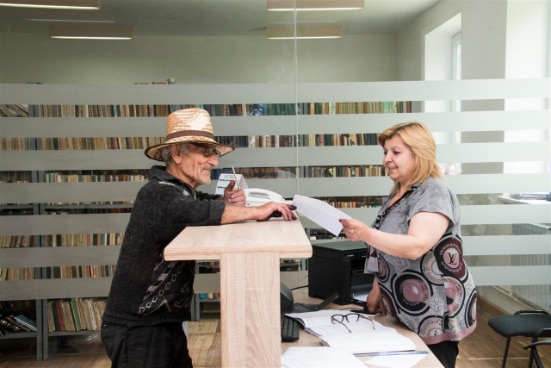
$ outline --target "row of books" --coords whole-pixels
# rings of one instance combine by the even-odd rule
[[[22,314],[18,314],[16,315],[12,314],[6,315],[0,314],[0,336],[6,335],[10,333],[27,332],[37,332],[36,322],[33,320]]]
[[[102,317],[106,303],[106,299],[94,298],[73,298],[71,299],[65,299],[48,301],[47,311],[48,327],[48,332],[68,332],[88,330],[100,330]]]
[[[29,171],[0,171],[0,183],[27,183],[35,181],[40,182],[96,182],[143,181],[148,180],[149,169],[134,169],[130,170],[80,170],[58,171],[44,171],[36,172],[36,179],[33,179],[33,172]]]
[[[3,299],[0,303],[0,314],[13,314],[17,311],[25,314],[30,315],[34,314],[35,308],[35,304],[36,304],[34,300],[12,300],[8,301]]]
[[[43,212],[43,214],[52,215],[81,214],[98,214],[127,213],[131,212],[131,202],[121,201],[122,202],[107,201],[105,202],[65,202],[47,203],[44,205],[49,205],[58,208],[46,208]]]
[[[164,142],[164,138],[160,137],[73,137],[69,138],[41,138],[37,139],[36,150],[94,150],[117,149],[144,149],[150,146],[160,144]],[[10,140],[18,139],[17,137]]]
[[[0,282],[3,281],[29,280],[33,280],[39,277],[39,269],[34,268],[30,267],[26,267],[24,268],[0,268]]]
[[[344,133],[340,134],[313,134],[291,135],[270,135],[248,136],[222,136],[216,137],[217,141],[223,144],[230,145],[239,148],[275,148],[298,147],[342,146],[360,146],[377,145],[377,135],[374,133]]]
[[[86,246],[105,246],[118,245],[122,244],[123,233],[96,233],[94,234],[59,234],[45,235],[43,236],[44,246],[53,247],[63,247]]]
[[[0,248],[19,248],[32,247],[37,246],[37,237],[33,235],[11,235],[13,236],[5,235],[0,235]]]
[[[298,170],[300,177],[307,178],[334,177],[366,177],[385,176],[386,172],[383,165],[358,165],[356,166],[317,166],[313,167],[309,166],[300,167]],[[352,200],[347,202],[353,202]]]
[[[199,299],[203,301],[212,300],[210,301],[220,300],[220,293],[216,292],[213,292],[209,293],[202,293],[198,294]]]
[[[80,266],[69,266],[47,267],[45,273],[45,278],[52,279],[83,278],[113,277],[116,266],[114,265],[84,265]],[[30,280],[38,279],[40,272],[38,268],[28,267],[23,267],[21,268],[0,268],[0,281],[7,281]]]
[[[313,166],[285,167],[279,168],[275,167],[263,168],[235,168],[236,173],[241,174],[246,178],[261,179],[299,177],[306,178],[341,177],[357,177],[380,176],[386,176],[386,172],[383,165],[358,165],[348,166]],[[213,169],[211,175],[213,180],[217,180],[221,173],[231,172],[226,168],[220,168],[218,169]]]
[[[70,173],[66,174],[59,172],[53,172],[45,173],[43,178],[45,183],[64,182],[119,182],[142,181],[148,180],[148,175],[143,173],[130,174],[120,173],[114,171],[110,174],[90,174]]]
[[[130,212],[132,201],[111,201],[93,202],[87,201],[79,202],[72,201],[68,202],[53,202],[39,203],[43,206],[40,214],[48,214],[54,215],[71,214],[102,213],[123,213]],[[7,215],[27,215],[38,214],[40,213],[32,208],[34,204],[19,202],[21,203],[0,203],[0,216]],[[78,208],[74,206],[80,206]]]
[[[386,175],[383,165],[357,165],[353,166],[311,166],[289,167],[253,167],[235,168],[236,173],[241,174],[246,178],[263,179],[270,179],[300,177],[306,178],[327,177],[352,177],[375,176],[384,176]],[[40,180],[47,183],[52,183],[61,182],[65,183],[94,182],[117,182],[148,181],[147,169],[140,173],[134,173],[130,174],[114,170],[101,173],[86,173],[77,171],[57,172],[47,172],[43,174]],[[26,183],[32,181],[17,181],[18,177],[4,176],[5,172],[0,172],[0,183]],[[211,171],[211,179],[218,180],[221,173],[232,173],[232,168],[216,168]],[[119,205],[128,204],[117,201],[112,201],[108,202],[102,202],[101,204]],[[50,203],[50,205],[65,205],[69,203]]]
[[[44,277],[48,279],[59,279],[82,278],[89,278],[112,277],[114,274],[117,265],[80,265],[78,266],[65,266],[47,267],[45,271]]]
[[[150,146],[162,143],[165,139],[161,137],[64,137],[62,138],[0,138],[0,151],[41,150],[109,150],[132,149],[144,149]],[[334,146],[361,146],[377,144],[377,135],[373,133],[347,133],[345,134],[314,134],[292,135],[222,136],[216,138],[218,142],[240,148],[269,148]]]
[[[192,107],[200,107],[205,109],[213,116],[249,116],[282,115],[357,114],[382,113],[404,113],[413,111],[411,101],[365,101],[361,102],[309,102],[287,103],[261,103],[239,104],[125,104],[103,105],[89,104],[67,105],[35,105],[31,106],[18,104],[0,105],[0,117],[26,117],[30,116],[41,117],[149,117],[166,116],[175,110]]]
[[[122,244],[123,233],[105,233],[103,234],[58,234],[42,235],[41,238],[43,246],[50,247],[62,247],[85,246],[105,246],[118,245]],[[2,235],[0,238],[0,248],[16,248],[33,247],[38,246],[37,235]]]
[[[33,178],[33,172],[29,171],[0,171],[0,183],[25,183],[32,182]]]
[[[0,104],[0,117],[28,117],[29,115],[29,105],[23,104]]]

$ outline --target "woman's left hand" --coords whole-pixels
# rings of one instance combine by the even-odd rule
[[[338,220],[343,224],[343,230],[342,230],[348,240],[362,240],[367,228],[367,225],[360,221],[355,219],[349,218],[351,219],[342,219]]]

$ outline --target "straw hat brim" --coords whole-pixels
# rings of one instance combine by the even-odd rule
[[[214,146],[219,151],[221,156],[223,156],[233,151],[234,147],[222,144],[221,144],[210,138],[201,136],[183,136],[185,137],[176,138],[168,141],[164,143],[152,146],[147,148],[144,153],[148,158],[159,161],[163,161],[161,153],[164,148],[170,146],[174,144],[189,143],[199,143],[206,144]]]

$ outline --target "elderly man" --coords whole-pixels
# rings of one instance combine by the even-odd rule
[[[210,116],[207,111],[197,108],[174,111],[167,118],[165,143],[146,148],[145,155],[152,159],[165,162],[165,166],[152,166],[150,173],[150,180],[137,194],[124,238],[104,315],[101,334],[103,343],[114,367],[154,367],[158,368],[193,367],[187,347],[187,339],[182,327],[182,321],[190,320],[195,265],[193,261],[168,262],[163,259],[163,251],[166,245],[187,226],[218,225],[253,220],[266,220],[276,213],[286,220],[296,220],[291,207],[285,204],[272,202],[258,207],[245,207],[245,193],[241,190],[235,190],[233,181],[225,188],[223,199],[197,191],[198,186],[210,184],[211,170],[218,165],[218,158],[231,152],[234,148],[215,142]]]

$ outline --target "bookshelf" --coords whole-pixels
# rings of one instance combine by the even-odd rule
[[[389,187],[380,164],[380,149],[376,146],[375,135],[389,120],[384,116],[406,113],[412,109],[411,102],[384,103],[377,100],[362,102],[290,102],[294,85],[271,86],[268,90],[264,85],[138,85],[116,86],[20,85],[0,85],[3,92],[0,98],[0,206],[2,210],[0,264],[5,279],[0,282],[2,301],[34,301],[33,311],[38,331],[31,335],[37,339],[37,359],[47,359],[48,336],[64,336],[80,329],[88,331],[94,323],[83,323],[82,304],[90,303],[88,314],[92,315],[108,292],[121,241],[135,195],[147,179],[148,168],[155,163],[144,156],[143,148],[163,140],[166,115],[173,110],[190,106],[201,106],[211,112],[218,140],[237,147],[234,153],[220,160],[220,170],[214,173],[214,179],[222,170],[233,167],[247,178],[249,186],[273,190],[288,198],[298,193],[324,199],[341,208],[367,211],[368,219]],[[199,293],[217,293],[216,273],[198,274],[195,290]],[[300,265],[284,260],[281,272],[295,272]],[[20,274],[33,273],[26,277],[7,277],[6,268],[17,269]],[[311,234],[322,234],[316,225],[302,219]],[[78,324],[60,327],[59,315]],[[375,188],[373,197],[365,197],[365,187]],[[201,190],[214,191],[215,181]],[[14,338],[16,334],[11,334],[0,338]]]

